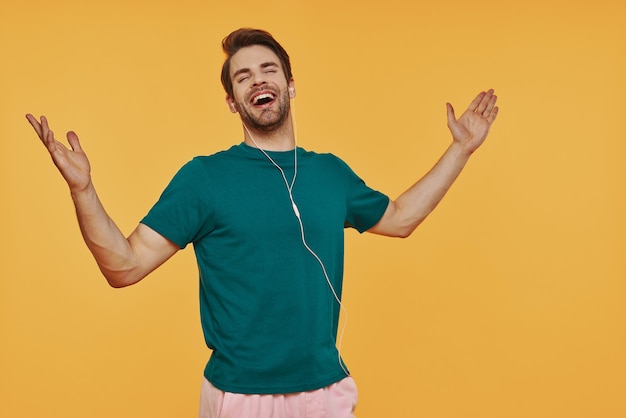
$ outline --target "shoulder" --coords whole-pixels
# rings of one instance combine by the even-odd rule
[[[227,167],[234,163],[238,160],[242,160],[243,155],[236,145],[231,148],[213,153],[209,155],[203,155],[195,156],[180,168],[179,173],[193,173],[197,174],[202,173],[207,174],[216,169],[216,168]]]
[[[206,166],[215,163],[226,160],[231,160],[241,158],[245,155],[240,146],[234,145],[229,148],[224,150],[218,151],[212,154],[195,156],[188,164],[191,163],[201,166],[202,165]]]
[[[314,163],[331,167],[334,167],[338,169],[346,169],[350,170],[348,164],[342,159],[336,155],[331,153],[326,152],[322,153],[320,152],[310,151],[302,149],[301,151],[302,159],[310,161]]]

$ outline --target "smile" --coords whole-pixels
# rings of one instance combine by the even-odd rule
[[[253,97],[251,101],[253,105],[257,105],[259,106],[267,104],[273,101],[276,97],[274,94],[270,93],[262,93]]]

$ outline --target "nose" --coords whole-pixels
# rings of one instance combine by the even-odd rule
[[[257,87],[266,84],[265,78],[263,73],[259,73],[255,72],[252,75],[252,85],[253,87]]]

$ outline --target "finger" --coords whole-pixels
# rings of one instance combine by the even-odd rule
[[[27,113],[26,117],[31,126],[33,127],[40,139],[44,139],[42,137],[42,129],[40,124],[36,118],[32,115]]]
[[[56,140],[55,140],[53,131],[49,130],[48,129],[47,135],[43,140],[44,144],[51,154],[52,153],[56,151]]]
[[[487,120],[490,124],[494,122],[499,112],[499,109],[496,105],[491,111],[488,117],[487,116]]]
[[[469,111],[476,111],[478,107],[486,93],[484,92],[480,92],[474,99],[470,104],[468,108]]]
[[[42,140],[45,139],[47,139],[49,137],[48,132],[50,131],[47,119],[45,116],[41,116],[41,120],[42,136]]]
[[[487,118],[488,119],[495,106],[495,104],[497,100],[497,96],[493,95],[487,103],[486,107],[480,114],[483,118]],[[477,110],[477,114],[479,112],[478,108]]]
[[[70,145],[73,151],[77,151],[82,152],[82,147],[81,147],[79,139],[76,133],[70,130],[67,134],[67,138]]]
[[[452,123],[456,122],[456,119],[454,110],[453,106],[450,103],[446,103],[448,125],[452,124]]]
[[[483,95],[476,109],[476,112],[481,113],[483,113],[487,108],[494,94],[494,90],[490,89]]]
[[[495,94],[491,96],[491,97],[484,112],[482,113],[486,113],[488,114],[484,116],[488,116],[491,112],[494,107],[497,100],[497,96]]]

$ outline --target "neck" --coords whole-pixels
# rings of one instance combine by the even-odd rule
[[[293,150],[296,146],[295,135],[291,117],[291,115],[282,126],[270,132],[266,132],[257,130],[253,130],[245,125],[243,125],[244,135],[244,142],[248,145],[256,148],[260,148],[269,151],[286,151]]]

